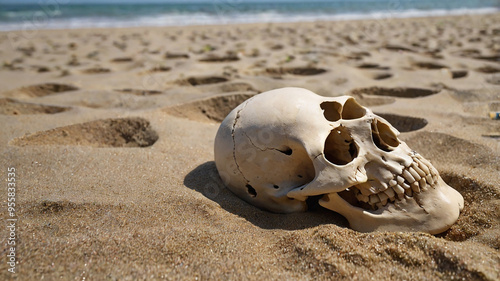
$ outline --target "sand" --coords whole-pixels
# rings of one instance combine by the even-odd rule
[[[2,205],[0,217],[6,226],[0,227],[1,250],[0,279],[35,280],[420,280],[500,280],[500,120],[491,120],[487,113],[500,110],[500,14],[473,16],[332,22],[153,28],[59,30],[0,33],[0,96]],[[396,232],[362,233],[351,230],[342,216],[314,205],[308,212],[284,215],[262,211],[240,200],[223,186],[213,162],[214,136],[222,119],[238,104],[255,94],[284,86],[304,87],[324,96],[353,95],[361,103],[387,119],[401,132],[400,138],[434,164],[445,181],[464,195],[465,207],[456,224],[441,235]],[[7,199],[8,170],[15,167],[16,191],[16,274],[8,272],[9,237]]]

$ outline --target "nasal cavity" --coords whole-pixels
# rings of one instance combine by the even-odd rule
[[[324,153],[326,159],[332,163],[338,165],[345,165],[349,163],[355,159],[358,155],[358,147],[345,127],[340,126],[332,130],[327,138],[325,142]]]
[[[329,121],[333,122],[338,121],[341,117],[342,106],[340,103],[336,102],[324,102],[320,105],[323,110],[324,117]]]
[[[374,119],[371,125],[372,133],[372,137],[373,141],[378,148],[384,151],[389,152],[394,150],[400,143],[394,131],[390,127],[390,126],[380,121],[381,120]]]

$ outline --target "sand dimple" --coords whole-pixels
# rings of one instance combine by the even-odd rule
[[[112,71],[108,68],[98,67],[92,67],[94,68],[89,68],[82,71],[82,73],[87,74],[95,74],[108,73]]]
[[[400,132],[409,132],[418,130],[423,128],[429,123],[426,119],[415,117],[405,116],[393,114],[379,113],[375,113],[386,120],[394,127]]]
[[[476,69],[477,73],[478,72],[489,74],[498,73],[500,72],[500,68],[499,67],[489,66],[484,66]]]
[[[45,84],[40,84],[23,87],[9,92],[11,96],[24,95],[31,97],[41,97],[59,93],[78,90],[78,88],[74,86],[65,84],[51,83],[43,83]]]
[[[367,88],[358,88],[351,91],[351,94],[355,95],[359,95],[363,94],[379,96],[388,96],[404,98],[412,98],[423,97],[435,94],[441,90],[418,88],[413,88],[399,87],[395,88],[375,87],[369,87]]]
[[[412,65],[417,68],[430,70],[446,68],[450,68],[448,66],[434,62],[421,61],[419,62],[413,62]]]
[[[153,145],[158,139],[158,135],[151,127],[149,121],[141,118],[124,118],[120,119],[105,119],[61,127],[46,131],[39,132],[14,139],[11,144],[19,146],[36,145],[80,145],[98,147],[145,147]]]
[[[180,53],[172,53],[168,52],[164,55],[165,59],[188,59],[189,57],[189,55],[188,54]]]
[[[281,67],[279,68],[268,68],[265,70],[267,74],[272,75],[278,75],[289,74],[301,76],[305,76],[316,75],[321,74],[326,72],[327,70],[321,68],[307,67]]]
[[[222,56],[210,55],[203,58],[199,59],[200,62],[232,62],[237,61],[240,59],[236,56],[234,55]]]
[[[221,95],[189,103],[167,108],[166,107],[165,112],[171,115],[196,121],[209,122],[221,122],[231,111],[233,109],[246,100],[255,94],[251,92],[246,93]]]
[[[7,98],[3,98],[5,99],[0,99],[0,114],[5,115],[14,115],[37,114],[53,114],[62,112],[66,111],[70,109],[69,107],[63,107],[46,105],[38,104],[26,103]]]
[[[193,86],[203,85],[210,84],[214,84],[219,83],[226,82],[229,80],[228,79],[224,77],[214,76],[199,76],[197,77],[190,77],[185,80],[185,82],[183,81],[179,82],[183,85],[186,81],[189,84]]]
[[[117,89],[113,90],[115,91],[123,93],[131,94],[139,96],[145,96],[161,94],[162,92],[163,91],[155,90],[136,89],[128,88],[124,88],[126,89]]]

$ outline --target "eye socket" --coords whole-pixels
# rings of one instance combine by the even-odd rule
[[[354,98],[349,98],[345,103],[342,112],[342,118],[345,119],[357,119],[363,117],[366,113],[366,109],[361,106]]]
[[[357,119],[363,117],[366,113],[366,109],[364,108],[352,98],[348,98],[343,106],[339,103],[334,101],[321,103],[320,107],[323,109],[323,114],[325,118],[329,121],[334,122],[343,119],[349,120],[352,119]]]
[[[384,151],[389,152],[394,150],[400,143],[397,137],[393,131],[390,126],[380,121],[381,120],[374,119],[371,125],[372,133],[372,137],[373,141],[378,148]]]
[[[327,160],[334,164],[339,165],[345,165],[349,163],[358,156],[358,147],[350,135],[347,129],[341,126],[336,128],[331,131],[325,142],[324,151],[324,155]]]
[[[324,117],[329,121],[333,122],[338,121],[341,117],[342,106],[340,103],[334,102],[322,102],[320,106],[323,110]]]

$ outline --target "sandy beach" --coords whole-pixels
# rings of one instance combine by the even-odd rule
[[[0,32],[0,138],[2,187],[0,217],[6,226],[0,227],[1,254],[0,280],[35,280],[419,280],[500,280],[500,120],[491,120],[488,113],[500,111],[500,14],[485,15],[351,21],[108,29],[79,29]],[[264,91],[289,86],[305,88],[324,96],[352,95],[362,104],[386,119],[401,132],[400,138],[434,164],[444,181],[461,193],[466,204],[457,222],[447,231],[439,235],[397,232],[362,233],[351,230],[342,215],[317,206],[303,213],[277,214],[266,212],[244,202],[224,187],[214,163],[214,138],[220,123],[231,110],[245,100]],[[8,199],[15,197],[15,274],[9,272],[10,235]],[[14,177],[16,194],[7,195],[8,179]]]

